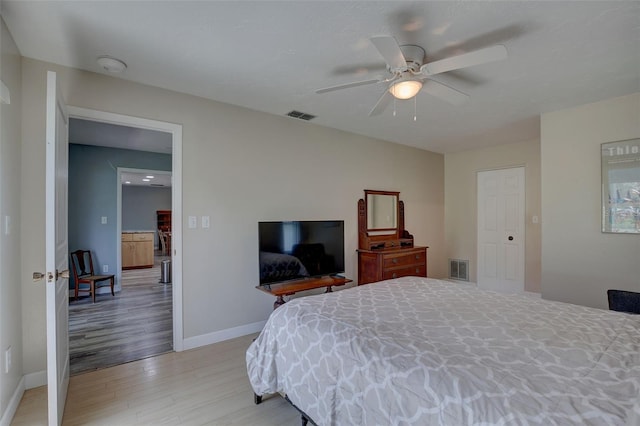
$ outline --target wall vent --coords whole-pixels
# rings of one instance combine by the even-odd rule
[[[449,278],[458,280],[469,281],[468,270],[468,260],[453,259],[449,259]]]
[[[298,111],[294,110],[292,110],[286,114],[287,116],[300,119],[307,121],[314,119],[316,116]]]

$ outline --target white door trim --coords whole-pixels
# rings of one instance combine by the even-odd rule
[[[174,351],[179,352],[184,349],[183,320],[182,255],[182,125],[178,124],[89,109],[80,107],[67,106],[69,117],[96,121],[106,123],[166,132],[172,134],[172,263],[173,311],[173,345]],[[116,235],[117,240],[116,247],[120,247],[121,240],[120,235]],[[119,256],[117,262],[121,262]]]

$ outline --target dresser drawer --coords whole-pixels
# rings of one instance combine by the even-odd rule
[[[427,277],[427,247],[413,247],[403,248],[399,248],[376,250],[358,250],[358,285],[370,283],[406,276],[416,276]]]
[[[132,241],[133,239],[133,234],[131,233],[122,233],[121,237],[121,241]]]
[[[403,253],[385,254],[383,260],[383,268],[387,269],[388,268],[421,264],[425,263],[426,260],[424,251],[414,251],[407,253]]]
[[[426,264],[418,265],[394,269],[387,269],[383,271],[383,280],[402,277],[407,276],[417,276],[426,277]]]
[[[134,233],[133,236],[133,241],[152,241],[153,239],[153,234],[151,233]]]

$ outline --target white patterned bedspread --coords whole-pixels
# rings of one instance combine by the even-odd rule
[[[640,315],[632,315],[527,297],[482,291],[472,286],[424,278],[406,277],[315,296],[303,297],[290,301],[273,312],[261,334],[246,352],[249,380],[257,395],[281,392],[320,425],[638,425],[640,410]]]

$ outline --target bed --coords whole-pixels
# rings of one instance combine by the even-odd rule
[[[470,285],[416,277],[404,277],[326,294],[295,299],[275,310],[259,336],[247,350],[246,357],[249,379],[256,396],[280,392],[317,425],[567,425],[640,425],[640,316],[602,310],[523,296],[482,291]]]

